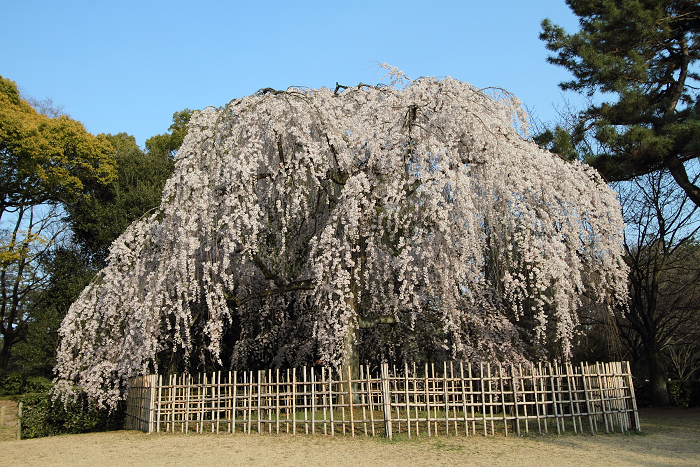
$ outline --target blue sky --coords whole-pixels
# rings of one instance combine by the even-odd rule
[[[556,119],[555,107],[562,105],[564,97],[556,84],[571,77],[566,71],[545,63],[548,52],[538,38],[541,20],[547,17],[571,32],[577,30],[577,20],[562,0],[422,1],[299,1],[295,2],[211,1],[54,1],[14,0],[3,6],[3,19],[0,31],[0,75],[16,82],[24,95],[39,99],[50,98],[93,133],[130,133],[141,146],[148,137],[167,131],[174,111],[221,105],[267,86],[282,90],[293,85],[312,87],[377,83],[383,75],[376,63],[386,62],[403,70],[411,77],[448,75],[479,87],[500,86],[517,95],[540,121]]]

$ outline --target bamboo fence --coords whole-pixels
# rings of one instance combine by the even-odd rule
[[[395,436],[477,435],[516,434],[563,432],[585,433],[640,430],[639,421],[629,363],[623,362],[572,365],[532,364],[504,365],[498,364],[453,362],[440,365],[391,367],[382,364],[376,374],[361,366],[359,377],[353,379],[348,371],[340,374],[331,369],[307,367],[281,370],[216,372],[211,374],[187,375],[150,375],[130,378],[128,390],[126,428],[152,432],[271,433],[342,435],[385,436],[391,439]]]

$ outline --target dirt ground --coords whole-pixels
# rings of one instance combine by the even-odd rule
[[[521,437],[455,437],[425,438],[390,442],[382,438],[339,438],[283,435],[165,434],[152,435],[131,431],[69,435],[37,439],[0,441],[0,466],[101,466],[106,465],[199,466],[204,467],[245,465],[258,466],[293,466],[314,467],[373,465],[392,466],[418,465],[521,466],[581,466],[585,465],[646,466],[700,466],[700,408],[688,409],[640,409],[642,434],[557,435]]]

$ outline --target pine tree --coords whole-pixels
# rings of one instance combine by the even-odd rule
[[[694,203],[700,206],[700,186],[688,177],[687,164],[700,156],[700,103],[698,99],[699,76],[696,65],[700,57],[700,5],[692,0],[565,0],[580,21],[580,31],[569,35],[562,28],[544,19],[540,37],[549,49],[557,54],[547,58],[550,63],[567,68],[575,78],[560,84],[561,88],[587,94],[594,103],[577,115],[574,128],[549,131],[539,136],[538,141],[553,150],[570,158],[577,157],[594,166],[610,181],[627,180],[639,175],[666,169]]]

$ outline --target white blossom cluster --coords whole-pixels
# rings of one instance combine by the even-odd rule
[[[525,123],[518,101],[505,93],[491,95],[453,78],[411,80],[395,71],[394,85],[327,89],[291,88],[283,92],[267,90],[194,115],[158,212],[132,225],[112,246],[107,266],[73,304],[62,325],[57,370],[59,383],[67,395],[75,382],[103,404],[114,405],[121,396],[118,385],[128,377],[153,368],[156,353],[169,346],[191,353],[196,331],[211,359],[219,361],[223,335],[235,318],[243,329],[233,357],[254,359],[266,345],[304,327],[297,340],[277,350],[279,359],[293,360],[295,353],[310,352],[309,340],[323,363],[338,366],[348,359],[358,343],[357,330],[370,321],[399,324],[406,335],[430,322],[434,340],[454,358],[523,358],[517,321],[525,316],[534,323],[534,342],[554,339],[568,356],[583,293],[609,305],[625,294],[626,276],[621,247],[622,222],[617,198],[593,169],[549,154],[521,136]],[[269,323],[290,323],[294,314],[298,328],[273,327]]]

